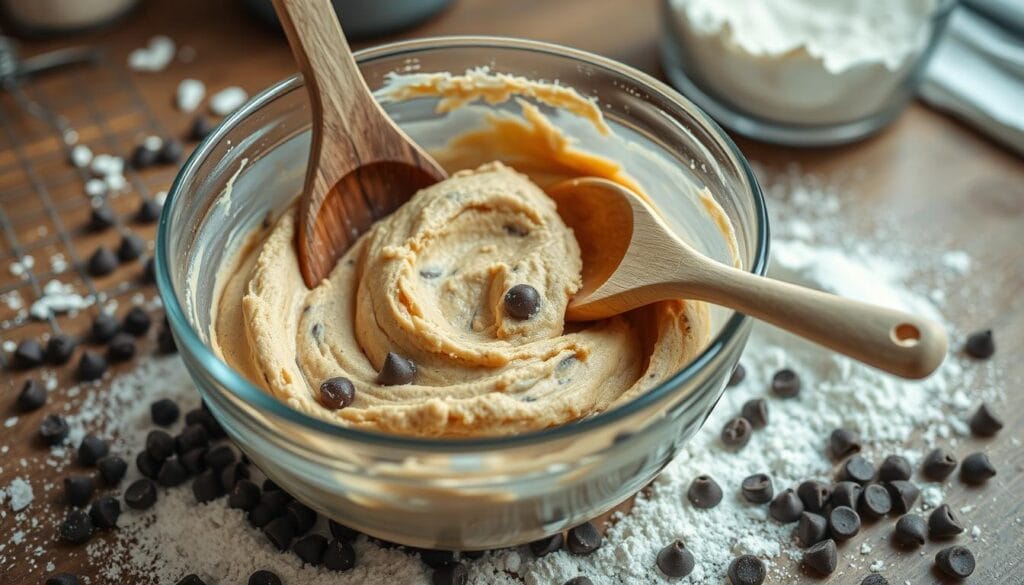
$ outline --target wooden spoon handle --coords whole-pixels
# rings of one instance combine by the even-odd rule
[[[948,343],[946,333],[941,325],[931,320],[900,311],[853,300],[792,284],[758,276],[708,260],[693,266],[687,258],[686,279],[687,298],[695,298],[731,308],[784,329],[880,369],[907,378],[924,378],[933,372],[945,358]],[[698,278],[692,274],[694,269],[701,270]]]

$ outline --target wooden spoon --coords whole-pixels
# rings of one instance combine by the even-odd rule
[[[706,257],[678,238],[659,216],[639,195],[612,181],[595,177],[563,181],[549,190],[567,224],[574,229],[583,257],[583,283],[567,309],[567,320],[594,320],[619,314],[656,301],[681,298],[701,300],[725,306],[770,323],[877,368],[907,378],[925,378],[943,362],[947,347],[946,333],[938,323],[917,316],[750,274]]]
[[[393,212],[420,189],[445,178],[445,171],[394,123],[373,97],[362,76],[345,38],[330,0],[272,0],[301,72],[310,98],[313,120],[309,163],[297,219],[296,246],[302,278],[311,289],[330,273],[343,253],[377,220]]]

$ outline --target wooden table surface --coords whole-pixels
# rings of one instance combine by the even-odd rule
[[[951,307],[948,319],[962,330],[993,328],[1000,348],[993,362],[1009,382],[1007,404],[998,405],[1008,425],[994,442],[964,441],[957,450],[960,455],[984,447],[1001,471],[982,499],[974,496],[970,523],[984,526],[984,560],[970,583],[1024,584],[1024,450],[1010,441],[1024,432],[1024,360],[1018,359],[1024,343],[1024,185],[1024,166],[1019,156],[997,146],[959,122],[920,105],[913,105],[893,126],[869,140],[839,148],[806,150],[783,148],[739,139],[740,148],[770,176],[797,162],[803,171],[827,178],[848,176],[854,170],[865,171],[857,186],[850,225],[883,212],[904,228],[899,243],[938,242],[967,251],[974,259],[974,286],[986,301]],[[114,29],[80,35],[71,39],[23,42],[23,52],[33,54],[74,43],[94,43],[109,49],[113,62],[122,64],[128,52],[155,34],[165,34],[196,51],[191,63],[176,63],[162,74],[133,74],[134,81],[163,126],[176,135],[185,132],[191,120],[171,107],[174,88],[183,77],[201,78],[211,90],[239,84],[252,93],[292,73],[295,69],[283,37],[247,15],[238,1],[180,0],[175,2],[149,1]],[[514,2],[490,0],[456,0],[441,16],[393,38],[454,34],[487,34],[517,36],[556,42],[609,56],[661,77],[656,46],[659,30],[659,3],[655,0],[521,0]],[[929,570],[936,545],[928,545],[926,556],[886,553],[872,557],[885,559],[891,583],[930,583],[936,580]],[[38,422],[0,430],[11,451],[1,456],[0,487],[16,476],[13,461],[39,450],[32,441]],[[0,584],[39,583],[44,572],[38,568],[0,566]],[[1,388],[0,418],[10,417],[18,376],[4,370]],[[90,574],[96,571],[81,555],[55,559],[59,568]],[[955,481],[946,498],[955,503],[972,495]],[[9,541],[11,527],[0,519],[0,544]],[[806,582],[849,583],[849,578],[836,578]],[[56,509],[54,493],[45,498]]]

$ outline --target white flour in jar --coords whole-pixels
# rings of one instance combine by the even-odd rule
[[[857,120],[879,111],[913,66],[919,53],[927,46],[932,29],[931,20],[941,0],[694,0],[670,0],[675,26],[692,77],[728,101],[753,114],[778,121],[797,124],[830,124]]]

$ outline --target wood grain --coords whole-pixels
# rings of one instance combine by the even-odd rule
[[[840,194],[848,214],[843,223],[856,233],[872,234],[879,214],[904,227],[892,246],[966,250],[973,257],[972,276],[958,296],[975,300],[950,305],[946,318],[962,330],[993,328],[1000,349],[989,364],[964,363],[974,371],[974,386],[963,387],[968,394],[999,379],[1005,380],[1008,402],[997,405],[1007,426],[995,440],[964,439],[954,449],[959,458],[977,449],[988,452],[1000,474],[985,488],[970,488],[953,481],[946,494],[952,507],[973,506],[965,521],[982,529],[979,541],[966,540],[978,556],[978,570],[966,583],[1020,585],[1024,568],[1024,451],[1018,444],[1024,432],[1024,361],[1018,358],[1024,339],[1024,270],[1021,236],[1024,231],[1024,167],[1020,158],[995,145],[953,119],[915,104],[894,125],[869,140],[839,148],[806,150],[777,147],[740,139],[738,144],[748,157],[759,162],[762,179],[785,178],[792,164],[827,181],[845,182],[852,187]],[[79,36],[74,42],[94,42],[108,48],[113,58],[123,60],[131,49],[141,46],[154,34],[168,34],[197,53],[194,62],[174,64],[164,75],[138,75],[135,79],[163,125],[176,134],[185,134],[191,119],[174,111],[170,104],[175,86],[184,77],[200,78],[213,90],[240,84],[252,93],[295,72],[294,63],[282,36],[243,14],[235,2],[181,0],[177,2],[146,2],[118,28]],[[431,21],[393,38],[450,34],[492,34],[521,36],[566,44],[612,57],[657,75],[658,1],[587,0],[495,2],[487,0],[454,0],[452,7]],[[841,548],[841,555],[855,557],[862,542],[872,542],[871,558],[883,561],[890,583],[928,584],[942,581],[931,572],[932,556],[941,546],[930,542],[920,554],[901,553],[881,542],[892,525],[879,521]],[[44,464],[34,437],[42,412],[24,417],[13,429],[0,428],[8,452],[2,456],[1,486],[25,472],[42,481],[58,481],[58,474]],[[97,577],[100,567],[78,548],[56,546],[45,555],[60,569]],[[45,562],[0,566],[0,583],[42,583]],[[14,415],[13,397],[23,376],[2,371],[0,419]],[[58,492],[38,495],[32,512],[44,523],[62,513]],[[803,578],[799,583],[858,584],[863,573],[843,565],[830,579]],[[67,41],[25,42],[26,55],[65,45]],[[11,515],[0,521],[0,544],[11,540]],[[31,550],[10,548],[4,553],[29,558]],[[0,142],[0,162],[12,156],[6,144]],[[27,467],[11,464],[25,458]],[[63,373],[59,384],[71,384]],[[990,374],[1002,370],[1001,379]]]

